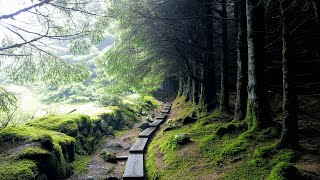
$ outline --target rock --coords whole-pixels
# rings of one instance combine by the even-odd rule
[[[177,128],[178,127],[174,125],[170,125],[164,129],[163,132],[169,131],[173,130]]]
[[[111,177],[107,177],[106,180],[118,180],[118,178],[114,176],[109,176]]]
[[[182,120],[183,125],[184,124],[187,124],[192,123],[197,121],[197,119],[190,117],[186,117],[186,118]]]
[[[53,147],[54,145],[51,137],[43,137],[45,138],[41,138],[40,141],[41,146],[46,149],[50,151],[54,150],[53,149]]]
[[[106,147],[111,149],[112,150],[116,150],[114,151],[118,150],[122,150],[123,148],[119,143],[116,143],[112,144],[106,145],[108,146]]]
[[[190,138],[188,134],[176,134],[174,137],[174,139],[177,143],[178,144],[182,145],[187,143],[190,142]]]
[[[144,130],[149,127],[149,122],[148,121],[144,121],[139,127],[140,129]]]
[[[85,177],[85,180],[94,180],[96,179],[92,176],[89,176]]]
[[[116,163],[116,157],[114,153],[108,152],[106,150],[102,150],[102,152],[100,154],[101,157],[105,162]]]
[[[168,119],[167,122],[168,124],[169,122],[169,124],[173,122],[172,119]]]

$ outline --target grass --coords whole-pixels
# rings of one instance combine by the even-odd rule
[[[71,167],[78,173],[86,172],[88,171],[87,164],[91,161],[91,157],[87,155],[77,155],[75,159],[76,160],[72,162]]]
[[[218,112],[213,113],[203,117],[192,124],[178,126],[177,128],[170,131],[163,132],[159,131],[156,136],[151,142],[147,151],[146,166],[148,179],[204,179],[208,178],[231,179],[282,179],[289,169],[289,164],[295,160],[296,154],[293,150],[287,149],[280,150],[275,147],[279,137],[279,132],[274,128],[266,128],[258,131],[253,128],[247,130],[243,123],[236,121],[229,122],[228,119],[232,118]],[[179,109],[184,116],[193,114],[190,111],[198,108],[188,103],[184,105],[182,98],[175,101],[174,108]],[[189,134],[192,142],[176,147],[173,141],[175,134]],[[181,107],[191,106],[187,108],[181,108]]]

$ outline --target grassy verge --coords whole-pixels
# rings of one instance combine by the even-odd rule
[[[289,149],[278,150],[275,145],[279,137],[279,132],[274,128],[267,128],[257,131],[254,130],[248,131],[243,123],[233,121],[233,122],[226,121],[233,118],[227,115],[216,112],[199,118],[195,123],[184,125],[180,124],[176,128],[169,131],[161,131],[170,125],[164,125],[151,142],[147,150],[146,166],[148,179],[206,179],[210,178],[217,179],[284,179],[288,170],[292,170],[290,163],[294,161],[297,153]],[[174,105],[174,109],[180,109],[181,116],[176,119],[192,115],[191,111],[199,108],[189,103],[184,104],[181,99]],[[173,140],[176,135],[182,133],[187,134],[191,137],[191,142],[184,145],[175,145]],[[188,106],[188,108],[180,108]]]

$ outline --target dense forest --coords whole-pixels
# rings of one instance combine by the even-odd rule
[[[0,94],[0,179],[168,179],[320,179],[320,95],[320,0],[167,0],[105,0],[101,1],[79,0],[32,0],[18,1],[0,0]],[[42,99],[40,107],[63,106],[58,110],[49,110],[39,113],[32,108],[33,113],[25,112],[19,105],[26,94],[19,95],[11,87],[26,87]],[[130,159],[139,155],[131,149],[144,140],[141,169],[138,160]],[[142,140],[142,134],[159,121],[167,121],[156,127],[152,138]],[[130,163],[134,163],[133,169],[140,168],[142,176],[131,176]],[[33,96],[25,101],[30,107]]]

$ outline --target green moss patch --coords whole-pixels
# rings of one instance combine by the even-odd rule
[[[88,170],[87,166],[90,161],[91,161],[91,157],[87,155],[78,155],[77,157],[76,155],[75,161],[72,162],[71,167],[77,172],[84,172],[88,171]]]
[[[12,161],[1,162],[0,165],[0,179],[11,180],[24,180],[35,179],[36,176],[38,172],[37,166],[35,162],[30,160],[10,160]]]

